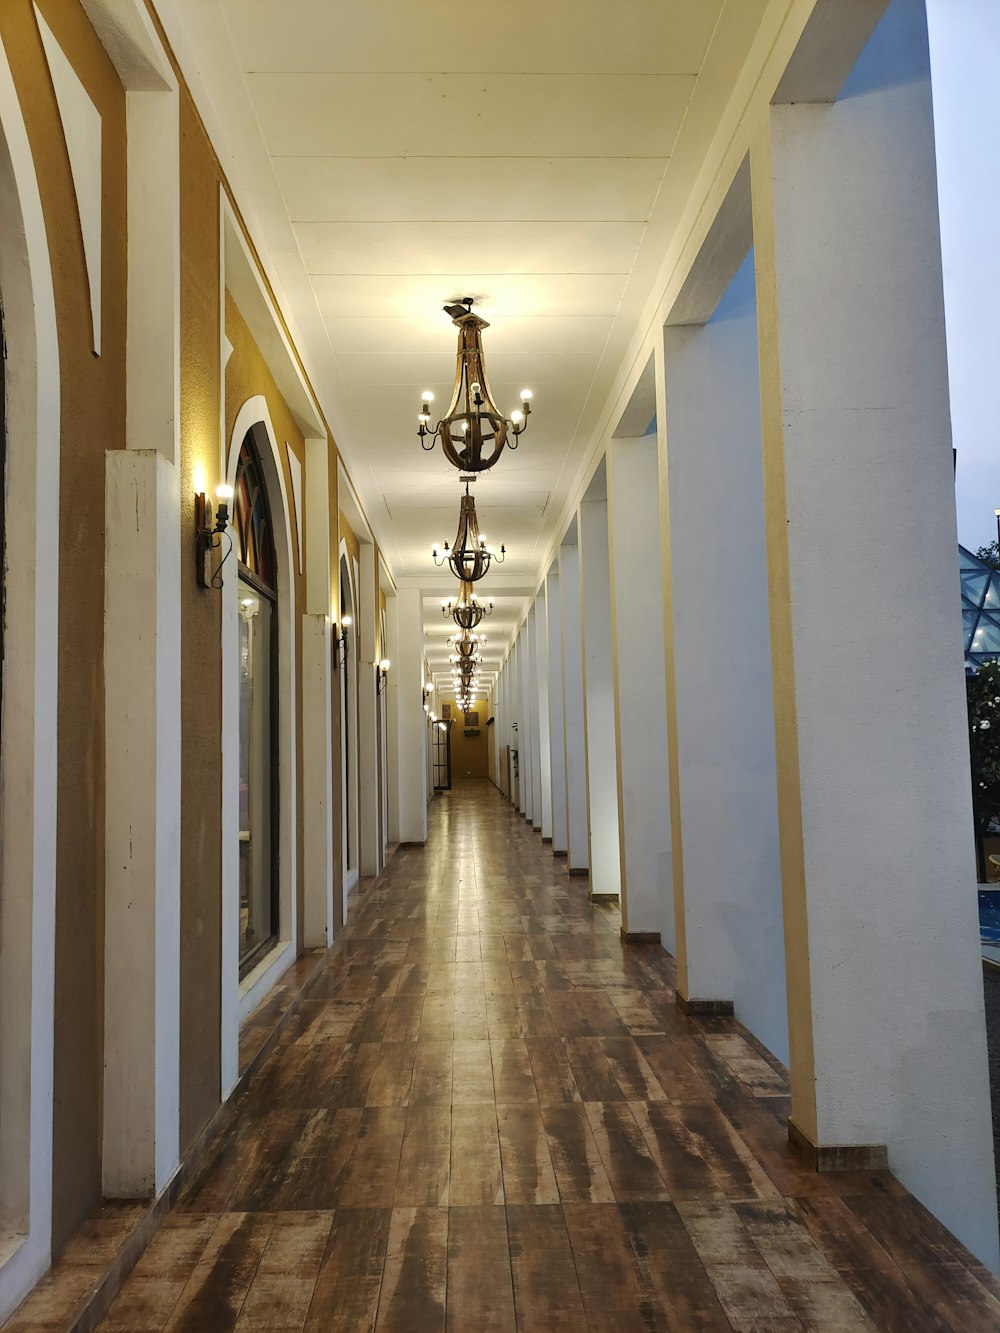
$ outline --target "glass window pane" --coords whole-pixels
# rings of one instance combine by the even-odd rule
[[[273,908],[272,757],[272,603],[241,579],[239,586],[240,615],[239,702],[240,746],[240,954],[241,965],[275,937],[277,925]]]

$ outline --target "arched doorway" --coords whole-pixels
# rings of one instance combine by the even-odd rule
[[[279,938],[278,807],[278,577],[271,512],[256,446],[249,432],[242,443],[236,471],[234,505],[234,541],[238,560],[239,704],[239,969],[241,978],[253,969]]]

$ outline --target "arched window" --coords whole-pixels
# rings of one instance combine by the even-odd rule
[[[240,781],[239,853],[240,881],[239,961],[241,977],[253,968],[279,937],[277,727],[278,722],[277,579],[271,516],[258,455],[251,431],[244,440],[238,461],[234,489],[234,535],[238,561]]]

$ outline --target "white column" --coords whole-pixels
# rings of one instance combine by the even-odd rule
[[[376,663],[376,636],[378,597],[377,550],[372,543],[361,544],[359,603],[357,621],[357,640],[359,647],[358,676],[358,804],[359,868],[361,876],[375,876],[380,868],[380,855],[378,831],[378,750]]]
[[[543,584],[535,601],[532,613],[534,617],[536,670],[535,678],[536,690],[535,712],[537,724],[539,767],[540,819],[543,842],[550,843],[553,835],[552,822],[552,789],[550,755],[550,723],[548,693],[548,659],[549,655],[545,589]]]
[[[330,619],[328,615],[304,614],[302,624],[303,786],[302,797],[304,898],[303,944],[307,948],[324,947],[332,942],[334,931],[333,826],[333,770],[331,716],[333,681]]]
[[[874,1159],[881,1144],[900,1180],[988,1265],[998,1265],[997,1219],[974,868],[937,204],[925,23],[921,0],[894,0],[836,105],[776,105],[752,153],[764,458],[782,877],[787,935],[793,1130],[820,1158]]]
[[[621,888],[617,777],[618,759],[615,735],[615,716],[611,640],[611,596],[610,592],[607,499],[598,498],[582,501],[578,515],[581,578],[580,583],[583,648],[583,673],[587,767],[587,798],[590,839],[590,892],[592,897],[618,897]]]
[[[561,681],[565,707],[565,754],[568,867],[570,874],[587,872],[589,867],[589,841],[587,799],[587,766],[583,683],[579,545],[575,542],[560,546],[559,565],[559,600],[562,635],[562,664]]]
[[[530,815],[533,828],[540,831],[542,824],[542,801],[541,780],[538,653],[537,636],[538,628],[534,602],[529,610],[525,628],[528,652],[527,705],[530,723],[531,800]]]
[[[531,753],[532,735],[529,698],[530,694],[529,678],[530,672],[528,639],[529,632],[525,621],[519,632],[515,653],[518,677],[518,720],[521,800],[520,811],[530,822],[533,802]]]
[[[544,601],[547,641],[546,675],[543,683],[549,726],[550,799],[552,842],[554,856],[566,855],[567,845],[565,722],[565,712],[562,675],[562,626],[560,609],[558,564],[554,562],[546,577],[544,588]]]
[[[127,450],[106,454],[105,623],[106,748],[103,1189],[108,1197],[141,1198],[157,1194],[168,1182],[179,1157],[180,910],[179,906],[180,808],[180,620],[179,481],[175,466],[154,450]]]
[[[399,717],[398,710],[399,698],[398,669],[392,669],[386,685],[387,770],[385,779],[388,793],[388,838],[390,845],[400,841],[399,826]],[[389,594],[386,607],[386,654],[395,667],[399,660],[397,618],[397,597]],[[434,707],[433,698],[431,694],[431,706]]]
[[[610,561],[610,634],[612,654],[614,715],[622,914],[622,932],[626,937],[655,940],[674,952],[674,918],[664,644],[664,594],[661,549],[659,475],[656,436],[610,440],[607,456],[607,506]]]
[[[398,775],[399,842],[404,843],[425,843],[427,836],[427,802],[428,798],[426,717],[422,705],[422,688],[424,673],[422,596],[419,590],[403,590],[397,594],[398,669],[393,673],[397,678]]]
[[[735,1005],[736,1015],[782,1060],[789,1058],[781,902],[767,574],[765,544],[753,255],[749,255],[708,324],[665,330],[665,457],[668,473],[672,621],[684,901],[678,940],[678,1002],[693,1012],[720,1012]]]
[[[302,639],[303,780],[302,791],[304,903],[303,942],[306,947],[323,947],[331,942],[334,935],[334,803],[333,724],[334,693],[339,686],[332,672],[331,587],[329,477],[329,445],[326,438],[306,439],[305,535],[306,539],[306,579]]]

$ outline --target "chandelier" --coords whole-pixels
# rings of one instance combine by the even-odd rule
[[[472,584],[485,576],[494,560],[501,564],[505,558],[505,547],[501,545],[499,553],[488,547],[479,530],[474,500],[467,481],[465,492],[462,496],[458,531],[452,548],[445,542],[440,551],[436,544],[432,549],[432,555],[436,565],[441,566],[447,561],[455,575],[463,584]]]
[[[477,655],[487,640],[485,635],[464,633],[450,636],[447,643],[456,651],[451,660],[455,661],[461,659],[477,660]]]
[[[450,598],[442,600],[442,613],[445,619],[452,618],[461,630],[473,630],[479,625],[484,617],[492,614],[494,607],[493,599],[489,598],[485,603],[479,601],[472,584],[463,581],[458,602]]]
[[[454,466],[465,472],[483,472],[496,464],[505,445],[514,450],[530,414],[531,390],[521,390],[521,408],[512,412],[509,418],[503,416],[493,400],[486,375],[481,333],[490,324],[471,312],[473,298],[467,297],[460,302],[443,307],[459,330],[456,375],[452,398],[447,411],[431,432],[430,404],[434,394],[425,390],[421,396],[418,433],[422,448],[430,452],[439,436],[446,459]]]

